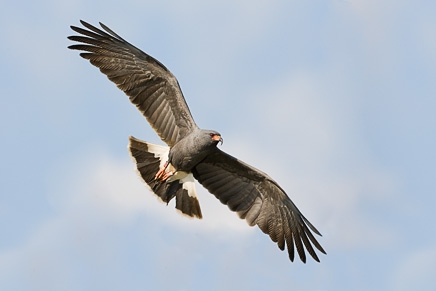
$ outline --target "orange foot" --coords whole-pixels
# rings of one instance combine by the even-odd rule
[[[162,168],[161,167],[155,176],[155,180],[157,180],[161,182],[163,182],[165,181],[174,174],[172,171],[166,172],[165,171],[169,164],[167,160]]]
[[[159,180],[162,182],[166,181],[169,177],[173,176],[174,173],[172,171],[168,171],[170,172],[166,172],[162,177],[161,176]]]

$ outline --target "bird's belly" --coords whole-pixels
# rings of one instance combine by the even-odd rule
[[[182,171],[189,172],[197,165],[199,161],[191,159],[193,158],[189,156],[184,156],[184,157],[177,159],[172,159],[171,163],[175,168],[178,171]]]

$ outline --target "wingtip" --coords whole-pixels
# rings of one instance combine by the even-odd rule
[[[326,251],[323,249],[321,245],[318,246],[320,247],[316,246],[319,251],[324,254],[327,255]]]

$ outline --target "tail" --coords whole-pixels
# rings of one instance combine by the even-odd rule
[[[136,163],[137,169],[141,177],[151,189],[160,199],[162,201],[168,204],[172,198],[176,197],[176,208],[184,214],[190,217],[196,217],[201,219],[202,215],[198,199],[196,195],[194,179],[192,173],[188,173],[178,180],[174,180],[170,179],[166,182],[162,182],[155,180],[155,175],[168,159],[169,148],[167,147],[153,144],[142,141],[130,136],[129,139],[129,150]]]

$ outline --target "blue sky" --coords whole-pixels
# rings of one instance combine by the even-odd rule
[[[0,224],[0,290],[430,290],[436,288],[436,232],[434,227],[436,140],[436,26],[434,1],[338,1],[223,1],[211,4],[203,1],[127,1],[112,4],[105,1],[79,1],[63,2],[46,0],[27,4],[9,1],[0,12],[2,94],[0,100],[1,143]],[[224,137],[223,150],[261,169],[278,181],[304,214],[324,234],[320,241],[329,255],[320,255],[321,262],[293,263],[258,228],[251,228],[198,185],[204,220],[187,219],[158,201],[140,181],[127,151],[128,135],[156,143],[161,142],[146,121],[125,96],[94,67],[67,48],[71,25],[79,25],[79,18],[95,24],[101,21],[132,43],[161,61],[176,75],[199,127],[218,130]]]

